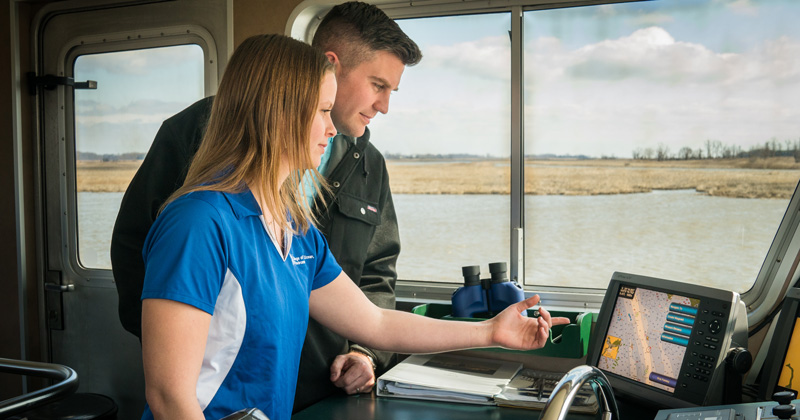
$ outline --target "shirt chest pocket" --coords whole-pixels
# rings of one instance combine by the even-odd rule
[[[349,194],[345,193],[340,193],[336,198],[340,212],[345,216],[349,218],[359,220],[373,226],[381,224],[381,213],[378,204],[369,202]]]

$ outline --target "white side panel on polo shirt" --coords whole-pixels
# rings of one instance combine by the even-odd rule
[[[238,354],[242,344],[246,327],[246,311],[240,283],[233,273],[228,269],[214,309],[214,314],[211,319],[205,351],[197,387],[197,396],[201,409],[204,410],[212,400],[229,372]]]

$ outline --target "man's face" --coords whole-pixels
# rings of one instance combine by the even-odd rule
[[[339,132],[355,137],[363,135],[366,127],[374,116],[379,112],[384,114],[388,113],[390,96],[391,92],[397,90],[405,66],[399,58],[390,52],[382,51],[376,51],[371,60],[363,62],[357,66],[343,71],[341,65],[336,65],[336,74],[338,89],[332,113],[333,122]]]

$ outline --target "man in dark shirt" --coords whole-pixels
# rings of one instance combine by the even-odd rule
[[[326,54],[335,67],[338,89],[332,117],[339,134],[331,140],[320,168],[330,187],[324,197],[315,197],[313,207],[319,228],[328,240],[332,253],[347,274],[377,306],[394,309],[395,264],[400,250],[398,229],[384,157],[369,141],[370,134],[366,126],[377,113],[387,113],[391,91],[397,90],[404,68],[420,61],[421,53],[417,45],[377,7],[359,2],[348,2],[334,7],[320,23],[312,44]],[[141,296],[144,273],[142,249],[145,238],[163,203],[169,195],[182,185],[190,162],[201,141],[213,101],[212,96],[199,101],[163,122],[146,157],[125,193],[112,235],[111,260],[119,297],[119,316],[125,329],[141,338]],[[339,388],[350,394],[371,391],[377,375],[392,363],[394,354],[369,349],[346,340],[311,319],[301,357],[294,410],[296,412],[328,396]]]

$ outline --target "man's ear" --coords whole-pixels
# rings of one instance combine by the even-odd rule
[[[341,64],[341,63],[338,56],[335,52],[331,51],[326,51],[325,54],[329,61],[333,64],[335,69],[335,73],[338,74],[340,70]]]

